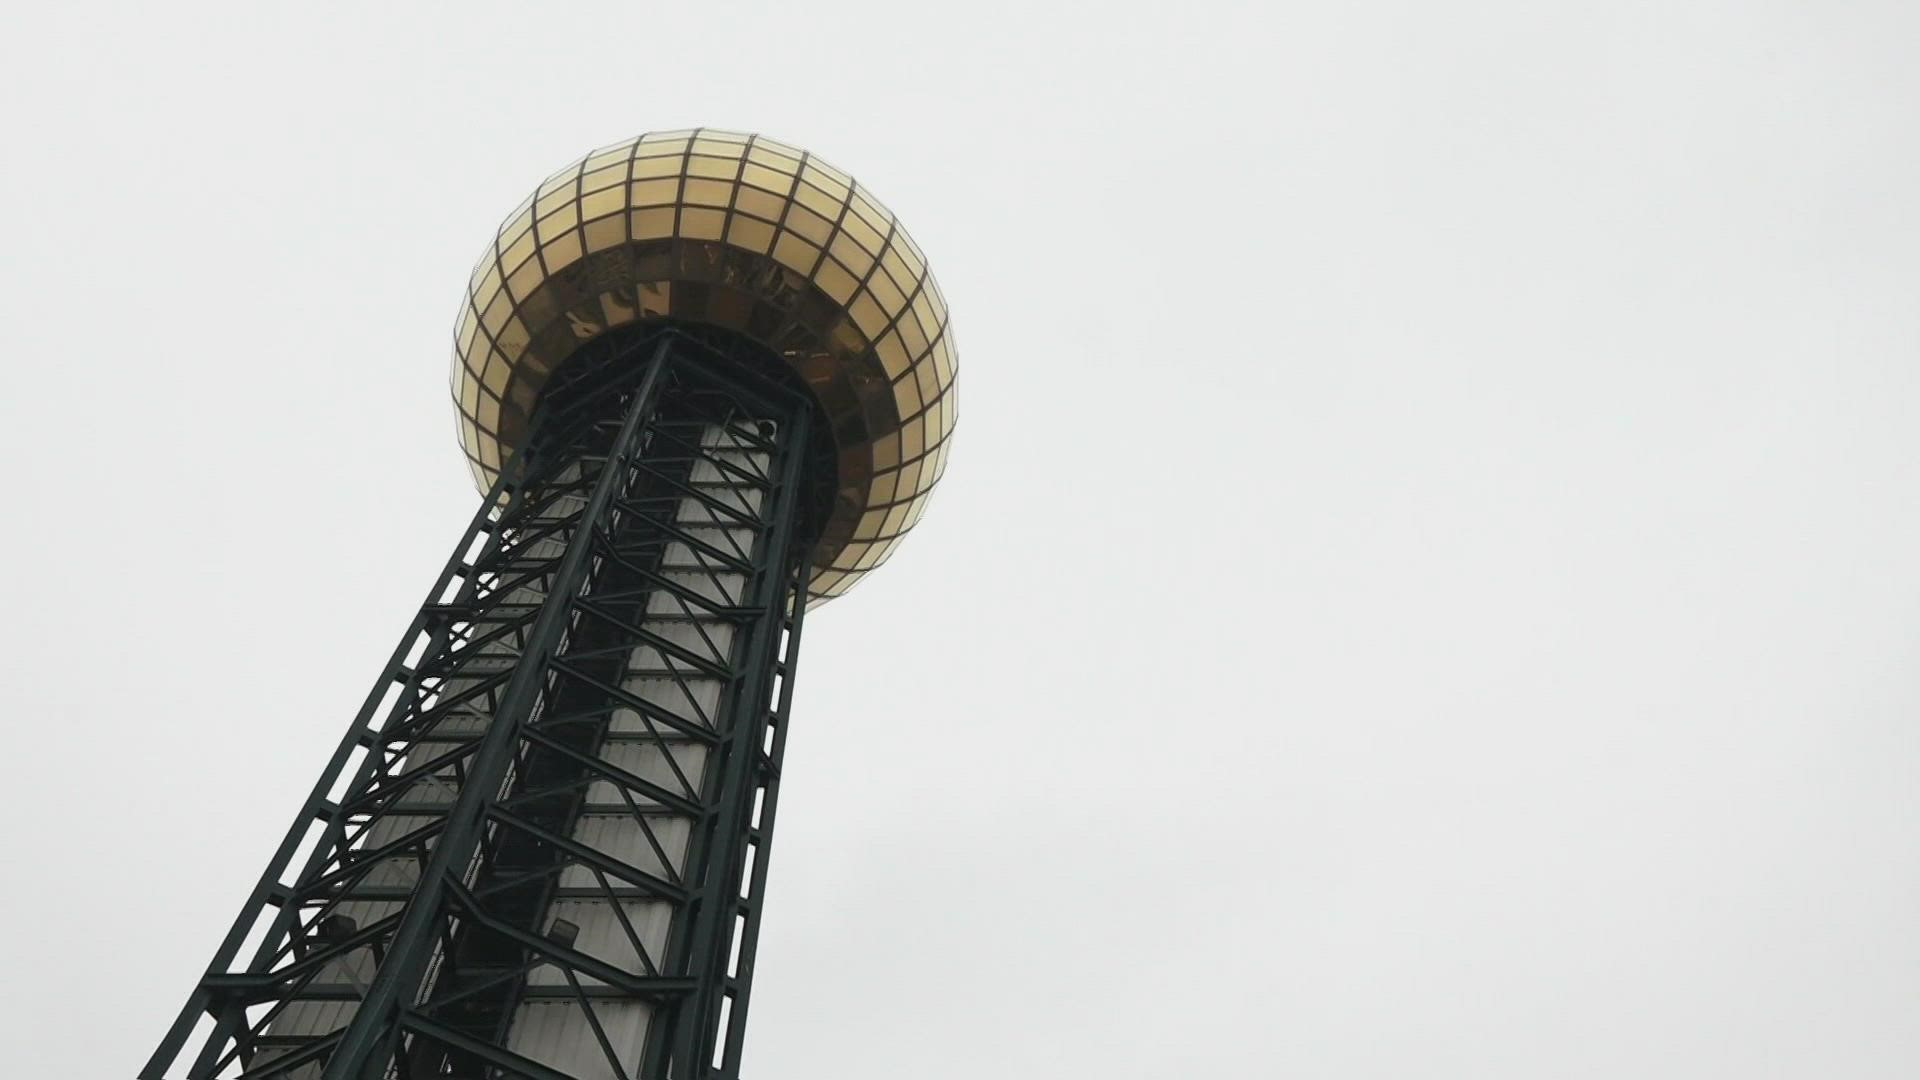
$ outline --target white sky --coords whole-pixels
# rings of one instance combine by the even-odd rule
[[[899,211],[934,262],[960,328],[962,403],[957,449],[933,510],[889,566],[809,622],[746,1064],[760,1080],[1052,1078],[1909,1078],[1920,1058],[1920,423],[1920,5],[1723,3],[452,5],[10,6],[0,33],[1,316],[14,343],[0,404],[0,451],[11,470],[0,688],[9,741],[0,754],[0,1035],[10,1074],[50,1079],[131,1076],[178,1008],[474,506],[444,393],[451,323],[471,263],[501,216],[545,173],[588,148],[649,129],[708,123],[795,140],[849,169]]]

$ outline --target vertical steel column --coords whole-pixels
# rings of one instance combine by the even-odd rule
[[[606,517],[625,471],[624,460],[638,454],[642,421],[651,415],[669,358],[667,344],[663,342],[630,405],[552,584],[548,601],[542,608],[453,808],[379,971],[327,1064],[323,1080],[381,1080],[398,1048],[398,1012],[415,995],[436,943],[435,933],[449,886],[456,886],[475,858],[488,806],[498,798],[513,760],[516,734],[540,703],[549,664],[562,647],[574,605],[589,585],[588,558],[598,524]]]
[[[783,649],[797,648],[797,634],[786,633],[785,611],[790,603],[804,610],[804,587],[795,595],[795,568],[788,552],[789,530],[770,535],[771,548],[759,566],[752,588],[752,608],[779,612],[779,617],[755,623],[742,669],[743,684],[736,693],[717,785],[723,800],[704,828],[704,882],[691,910],[694,918],[687,942],[689,966],[718,975],[702,982],[692,1001],[682,1006],[669,1073],[675,1080],[738,1076],[738,1042],[732,1034],[745,1026],[730,1013],[744,1006],[743,980],[728,968],[736,938],[745,950],[758,927],[758,899],[745,892],[748,851],[758,849],[754,874],[763,874],[764,842],[755,840],[754,804],[775,774],[769,762],[785,727],[774,728],[776,681],[778,677],[782,720],[790,691],[791,670],[782,678]],[[782,440],[779,486],[790,500],[801,484],[809,416],[798,410]]]
[[[751,857],[751,869],[745,890],[736,906],[739,916],[737,962],[721,984],[731,1000],[731,1008],[717,1032],[724,1052],[716,1068],[723,1078],[736,1078],[740,1073],[748,1007],[769,866],[772,835],[799,652],[801,627],[808,597],[806,568],[798,565],[787,586],[788,607],[780,637],[782,644],[776,675],[775,703],[768,719],[768,737],[762,737],[766,750],[757,767],[757,788],[750,796],[754,809],[744,837]]]

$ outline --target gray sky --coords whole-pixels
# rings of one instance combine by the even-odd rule
[[[13,466],[0,689],[11,741],[0,757],[1,1041],[18,1076],[131,1076],[178,1008],[474,506],[445,394],[450,328],[471,263],[499,220],[540,177],[585,150],[641,131],[700,123],[764,132],[818,151],[876,189],[928,250],[959,327],[962,416],[947,478],[922,526],[878,575],[810,620],[745,1064],[761,1080],[1051,1078],[1908,1078],[1920,1057],[1920,422],[1920,8],[1910,3],[1724,3],[452,5],[16,6],[0,30],[0,196],[11,209],[0,287],[11,347],[0,447]]]

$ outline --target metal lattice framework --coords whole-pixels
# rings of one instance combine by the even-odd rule
[[[622,373],[589,392],[559,393],[474,518],[199,984],[141,1077],[397,1078],[736,1077],[805,595],[802,520],[807,502],[810,402],[668,329],[631,340],[598,371]]]

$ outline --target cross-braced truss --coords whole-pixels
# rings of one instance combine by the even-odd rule
[[[796,547],[810,409],[796,394],[697,356],[706,347],[667,330],[626,365],[642,374],[545,416],[473,521],[199,985],[141,1077],[421,1080],[428,1077],[652,1080],[736,1077],[804,599],[804,560]]]

